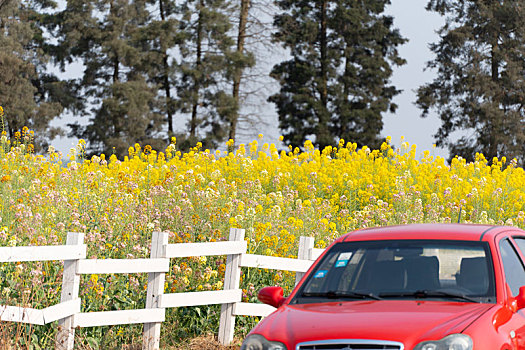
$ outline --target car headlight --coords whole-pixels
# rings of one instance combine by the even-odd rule
[[[425,341],[418,344],[413,350],[472,350],[473,346],[472,339],[468,335],[462,334],[453,334],[436,341]]]
[[[242,344],[241,350],[287,350],[286,346],[279,342],[269,341],[265,339],[262,335],[256,334],[252,334],[247,337]]]

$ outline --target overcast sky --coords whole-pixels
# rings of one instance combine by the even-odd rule
[[[427,150],[431,150],[434,143],[433,137],[441,123],[436,115],[432,114],[425,118],[420,118],[421,110],[414,105],[416,99],[415,90],[424,83],[432,81],[435,74],[431,70],[424,71],[426,63],[434,57],[429,48],[429,44],[439,39],[436,30],[444,24],[444,19],[436,14],[425,10],[426,1],[416,0],[392,0],[392,4],[386,12],[394,17],[394,24],[409,41],[400,48],[400,55],[407,60],[407,64],[395,69],[392,80],[393,84],[404,91],[393,100],[399,107],[395,114],[387,114],[384,118],[384,128],[382,134],[386,136],[392,136],[392,142],[398,146],[402,136],[410,143],[417,145],[418,153]],[[442,149],[435,149],[433,154],[446,157],[449,152]]]
[[[397,88],[403,90],[401,94],[395,97],[394,102],[399,106],[395,114],[384,114],[384,123],[383,136],[391,136],[394,145],[399,146],[402,135],[409,143],[417,145],[418,154],[426,150],[431,150],[433,154],[446,157],[448,152],[441,149],[432,150],[432,146],[434,142],[433,136],[439,127],[440,123],[436,115],[431,115],[424,119],[420,117],[421,111],[414,105],[415,97],[415,90],[424,83],[431,81],[435,74],[431,71],[424,71],[425,63],[434,57],[428,47],[429,43],[437,41],[438,37],[435,32],[445,21],[439,16],[424,9],[426,1],[416,0],[392,0],[392,4],[388,8],[387,13],[394,17],[394,24],[409,41],[399,48],[400,55],[407,60],[407,64],[394,70],[392,82]],[[278,143],[279,132],[277,122],[277,116],[273,104],[269,104],[260,108],[260,112],[267,125],[259,124],[260,131],[256,127],[244,132],[238,143],[247,143],[257,138],[258,133],[264,134],[264,142]],[[52,141],[54,146],[65,154],[76,145],[77,139],[63,138]],[[79,75],[82,68],[78,66],[69,68],[74,71],[65,72],[67,76]],[[69,123],[71,118],[66,117],[55,121],[54,125]]]

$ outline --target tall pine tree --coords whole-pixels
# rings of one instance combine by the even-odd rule
[[[56,7],[56,3],[52,1],[27,1],[12,0],[8,1],[0,1],[0,103],[6,111],[5,130],[11,137],[25,126],[35,131],[36,138],[34,143],[38,151],[45,151],[49,141],[61,132],[58,128],[49,127],[50,122],[62,112],[63,108],[67,103],[62,93],[66,87],[53,75],[46,73],[46,66],[50,58],[48,52],[50,48],[45,39],[46,25],[51,20],[43,13]]]
[[[87,126],[73,125],[73,134],[88,140],[88,152],[123,155],[127,154],[128,147],[134,143],[149,144],[157,149],[162,149],[166,144],[165,136],[161,134],[163,121],[162,115],[155,109],[158,86],[149,84],[144,62],[148,59],[147,52],[142,51],[144,39],[142,30],[151,19],[145,1],[127,0],[97,0],[87,1],[71,0],[61,15],[63,19],[62,26],[63,39],[62,46],[69,49],[64,58],[70,60],[78,59],[84,64],[85,68],[81,83],[88,103],[94,106],[90,122]]]
[[[178,22],[175,17],[176,13],[176,5],[174,0],[149,0],[150,20],[140,29],[140,33],[137,37],[137,42],[141,51],[145,58],[142,62],[140,70],[146,72],[149,82],[158,87],[157,98],[157,103],[152,107],[165,117],[165,126],[162,131],[167,134],[168,142],[175,133],[176,111],[176,97],[173,90],[176,85],[175,78],[176,71],[178,68],[178,63],[173,56],[170,56],[169,51],[174,49],[180,41],[182,36],[177,29]]]
[[[451,156],[459,155],[471,161],[477,152],[483,153],[488,159],[504,156],[511,158],[515,157],[522,163],[525,159],[525,28],[523,24],[525,17],[525,7],[522,0],[486,1],[474,1],[430,0],[426,10],[437,12],[446,18],[446,23],[439,31],[440,41],[430,46],[436,58],[427,65],[437,71],[437,76],[433,81],[419,88],[417,104],[423,111],[423,116],[427,115],[432,108],[436,110],[443,124],[435,135],[436,145],[449,148]]]
[[[270,97],[270,101],[275,103],[279,114],[279,123],[285,142],[295,146],[301,146],[307,138],[315,137],[315,144],[322,148],[343,139],[372,147],[378,146],[380,141],[379,135],[383,126],[381,114],[387,110],[394,111],[397,106],[391,100],[399,91],[388,83],[392,73],[391,65],[402,65],[405,61],[398,56],[397,47],[405,41],[393,27],[393,19],[382,14],[389,0],[281,0],[277,3],[282,12],[275,17],[275,24],[278,30],[274,38],[291,51],[291,59],[274,66],[271,74],[281,85],[280,92]]]
[[[221,0],[185,0],[179,9],[181,15],[180,30],[183,36],[180,48],[182,59],[177,89],[179,106],[179,111],[189,116],[188,127],[188,134],[182,135],[180,146],[184,149],[202,140],[204,147],[214,148],[228,136],[228,122],[238,108],[235,99],[225,91],[232,76],[235,58],[234,47],[234,42],[229,32],[232,26],[228,15],[230,11],[228,2]]]
[[[251,0],[240,0],[238,8],[237,39],[236,48],[233,55],[232,64],[233,70],[231,74],[232,78],[232,97],[235,104],[235,109],[231,110],[231,113],[227,116],[229,120],[229,131],[228,138],[234,140],[236,139],[241,103],[241,85],[243,74],[247,68],[253,67],[255,63],[254,54],[246,49],[246,40],[248,35],[250,10],[252,6]]]

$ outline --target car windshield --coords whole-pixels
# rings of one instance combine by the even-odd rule
[[[299,289],[291,303],[309,303],[339,300],[379,299],[425,299],[467,302],[496,303],[493,271],[489,248],[487,242],[430,240],[383,240],[385,241],[345,242],[334,245],[318,264]]]

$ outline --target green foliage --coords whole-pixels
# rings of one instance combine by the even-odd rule
[[[198,335],[210,333],[218,333],[219,323],[218,323],[221,305],[213,305],[209,306],[205,305],[205,306],[179,308],[175,310],[176,317],[179,321],[176,338],[181,339],[187,339]]]
[[[61,113],[65,102],[58,97],[64,90],[65,86],[60,84],[54,76],[46,73],[46,65],[49,59],[48,52],[50,47],[44,40],[47,18],[41,13],[57,5],[52,1],[25,1],[14,0],[0,2],[0,67],[0,101],[10,117],[3,126],[10,137],[26,126],[38,132],[38,139],[34,141],[38,151],[45,149],[49,141],[60,133],[59,129],[49,127],[50,121]]]
[[[281,85],[281,91],[268,99],[277,105],[280,126],[285,142],[294,146],[302,146],[305,140],[314,136],[315,142],[320,148],[337,143],[339,139],[351,140],[361,146],[377,147],[380,143],[379,134],[383,125],[380,114],[388,110],[394,111],[397,106],[390,101],[399,91],[388,83],[392,73],[391,65],[404,65],[404,60],[399,57],[396,48],[405,41],[393,27],[392,17],[381,15],[389,1],[368,1],[330,0],[316,1],[304,0],[298,1],[282,0],[277,3],[282,12],[275,17],[275,24],[278,29],[275,35],[275,40],[291,51],[292,59],[275,65],[271,74]]]
[[[227,136],[226,123],[237,109],[236,100],[231,96],[222,91],[227,87],[224,82],[231,77],[227,74],[231,71],[236,57],[233,38],[228,34],[232,27],[229,16],[230,8],[230,3],[223,0],[186,0],[179,6],[179,13],[181,17],[179,29],[183,36],[180,46],[181,59],[180,70],[181,78],[177,85],[179,111],[190,116],[188,127],[189,131],[187,138],[189,142],[184,142],[184,138],[179,137],[182,146],[199,139],[205,148],[216,148]]]
[[[121,157],[127,153],[129,145],[135,143],[148,144],[157,149],[162,149],[165,142],[161,137],[155,137],[163,117],[152,111],[150,107],[154,102],[155,97],[153,89],[149,87],[142,77],[137,77],[137,79],[124,82],[117,81],[108,87],[109,94],[103,101],[91,124],[86,127],[82,135],[93,143],[92,147],[96,154],[104,153],[109,154],[115,153]]]
[[[164,35],[172,23],[161,23],[154,21],[144,0],[131,2],[120,0],[94,1],[69,1],[65,9],[59,15],[63,21],[60,25],[61,43],[64,52],[61,59],[67,61],[80,60],[85,66],[78,93],[83,95],[85,101],[95,105],[89,126],[73,125],[73,132],[75,136],[87,139],[89,143],[89,153],[115,154],[120,157],[126,155],[128,146],[137,142],[147,143],[158,149],[166,144],[165,138],[160,133],[164,121],[161,113],[167,109],[159,106],[158,85],[152,84],[151,74],[161,71],[166,74],[163,67],[162,54],[152,54],[159,46],[165,50],[166,39]],[[164,99],[164,105],[171,102]]]
[[[432,0],[428,2],[427,9],[438,13],[446,18],[446,24],[439,30],[440,40],[430,46],[435,55],[434,61],[429,62],[428,67],[437,70],[437,77],[430,83],[419,87],[417,105],[422,108],[424,117],[433,109],[437,111],[442,124],[435,136],[437,146],[449,147],[451,156],[459,155],[469,160],[473,160],[477,151],[484,154],[488,159],[503,155],[524,162],[525,144],[524,122],[525,84],[522,78],[525,73],[523,58],[525,54],[525,31],[523,25],[525,10],[522,1],[466,1]],[[462,136],[458,138],[454,132],[462,131]]]

